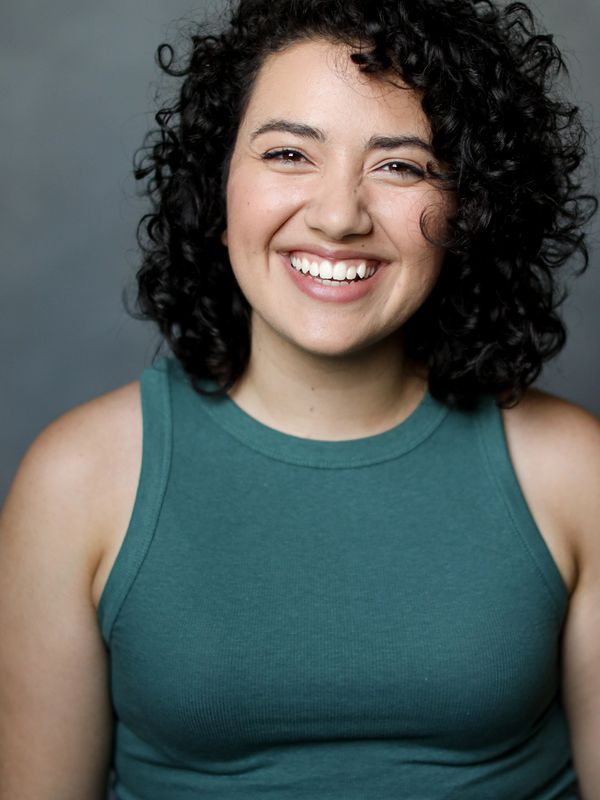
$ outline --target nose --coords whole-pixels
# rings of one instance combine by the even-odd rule
[[[365,200],[364,193],[360,184],[355,177],[344,173],[341,169],[331,169],[318,177],[305,211],[305,219],[307,226],[333,240],[340,240],[353,235],[366,235],[372,230],[373,224]]]

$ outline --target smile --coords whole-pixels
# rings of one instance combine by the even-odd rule
[[[331,285],[369,279],[377,271],[377,262],[371,262],[356,260],[346,260],[332,261],[317,257],[313,254],[305,254],[291,253],[289,257],[291,266],[297,271]]]

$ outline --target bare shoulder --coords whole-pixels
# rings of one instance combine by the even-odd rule
[[[539,389],[531,388],[514,408],[502,410],[507,441],[516,473],[526,498],[542,532],[547,534],[547,540],[551,550],[555,549],[565,564],[569,557],[572,562],[568,582],[572,590],[582,564],[586,559],[590,547],[597,547],[600,536],[598,530],[594,531],[600,511],[600,419],[576,404]]]
[[[36,438],[22,462],[0,517],[0,628],[4,642],[0,652],[0,738],[3,744],[3,756],[0,760],[0,783],[11,797],[105,798],[113,731],[107,651],[99,629],[92,592],[94,577],[108,541],[122,534],[136,488],[141,448],[141,415],[138,386],[133,383],[63,414]]]
[[[600,475],[600,419],[576,404],[539,389],[530,389],[518,406],[503,411],[507,436],[519,450],[521,457],[527,456],[546,479],[556,485],[557,491],[562,485],[571,494],[571,505],[578,506],[597,492]]]
[[[4,527],[35,531],[37,536],[43,535],[41,531],[51,531],[54,537],[62,535],[69,538],[69,545],[85,556],[86,566],[92,576],[106,546],[107,537],[122,527],[132,505],[136,490],[141,460],[142,427],[139,382],[133,382],[76,407],[55,420],[36,438],[23,459],[3,510]]]
[[[567,717],[573,757],[582,797],[599,797],[600,771],[597,743],[600,736],[600,420],[579,406],[539,390],[530,390],[520,404],[504,413],[506,434],[517,473],[541,530],[564,576],[570,591],[569,605],[561,638],[561,695]]]
[[[43,459],[50,449],[53,456],[58,454],[68,462],[71,458],[84,459],[88,462],[96,460],[93,456],[101,456],[109,449],[112,455],[115,447],[119,450],[119,439],[113,437],[134,434],[137,425],[141,434],[141,415],[139,382],[135,381],[95,398],[72,409],[54,421],[39,435],[26,455],[26,459]],[[93,443],[96,447],[94,454],[86,448]]]

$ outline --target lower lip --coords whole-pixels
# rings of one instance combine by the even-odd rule
[[[342,283],[338,286],[320,283],[311,276],[298,271],[292,267],[288,255],[280,254],[283,262],[291,278],[298,289],[311,298],[327,302],[348,303],[359,299],[368,294],[378,281],[378,277],[382,271],[381,265],[377,268],[374,274],[369,278],[357,280],[350,283]]]

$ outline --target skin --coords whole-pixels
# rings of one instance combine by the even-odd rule
[[[401,185],[379,176],[376,166],[390,160],[390,153],[364,155],[357,144],[366,134],[415,131],[423,122],[413,97],[384,94],[381,86],[331,78],[331,60],[324,46],[303,45],[273,57],[262,72],[239,135],[228,191],[229,226],[225,236],[237,275],[254,308],[251,367],[231,396],[258,418],[281,429],[317,438],[353,438],[386,429],[406,417],[422,396],[425,384],[417,368],[401,357],[401,324],[428,294],[443,266],[443,258],[419,237],[417,222],[421,208],[443,201],[427,184]],[[46,429],[32,445],[20,468],[0,519],[0,738],[0,796],[41,800],[104,799],[113,724],[108,684],[108,661],[95,618],[97,604],[127,529],[139,477],[142,441],[139,384],[132,383],[69,412]],[[503,412],[508,445],[518,479],[533,516],[563,578],[571,599],[563,639],[563,692],[583,800],[600,800],[600,769],[596,751],[600,729],[600,422],[581,408],[543,392],[531,389],[515,408]],[[328,309],[293,290],[275,257],[279,247],[291,245],[296,236],[314,241],[382,249],[392,268],[355,307]],[[328,143],[294,142],[310,159],[298,175],[297,167],[265,165],[257,153],[281,145],[278,135],[250,144],[248,133],[264,115],[294,114],[327,130]],[[356,114],[348,132],[339,125],[337,99],[328,95],[326,114],[316,91],[301,107],[285,106],[295,92],[279,92],[270,108],[261,105],[262,90],[292,79],[293,60],[310,49],[311,58],[302,61],[303,82],[310,64],[311,82],[319,69],[330,78],[315,86],[369,107],[368,125]],[[422,154],[402,149],[401,160],[417,161]],[[388,224],[392,210],[404,221],[397,229]]]
[[[349,60],[347,48],[326,42],[301,42],[267,59],[256,82],[232,155],[227,194],[228,228],[224,236],[236,278],[252,307],[252,344],[249,368],[231,395],[242,408],[265,423],[291,434],[326,439],[358,438],[387,429],[407,416],[425,392],[425,381],[402,355],[401,326],[429,295],[443,266],[444,252],[424,239],[419,224],[422,213],[429,212],[433,230],[440,234],[454,199],[419,176],[434,157],[425,147],[430,141],[431,131],[416,94],[363,75]],[[334,250],[349,249],[370,254],[388,263],[368,282],[372,290],[352,303],[331,303],[305,296],[295,285],[281,261],[281,253],[292,249],[306,252],[311,245]],[[275,130],[254,135],[273,119],[302,124],[322,132],[322,142],[307,135]],[[364,147],[371,138],[401,136],[421,139],[425,146],[403,145],[389,149]],[[287,147],[281,158],[264,159]],[[348,108],[353,108],[352,125],[348,125]]]

